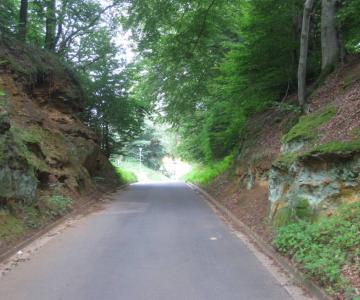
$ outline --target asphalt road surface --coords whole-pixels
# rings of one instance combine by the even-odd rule
[[[202,199],[184,183],[150,183],[132,185],[118,194],[115,200],[104,209],[85,217],[52,239],[28,261],[21,264],[0,279],[0,300],[110,300],[114,299],[129,300],[254,300],[261,299],[272,300],[293,299],[288,293],[236,236],[224,225]]]

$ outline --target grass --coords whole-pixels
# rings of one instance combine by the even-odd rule
[[[184,179],[192,183],[197,184],[201,186],[205,186],[209,184],[218,176],[226,171],[229,167],[233,159],[233,155],[229,155],[222,160],[205,166],[201,165],[195,166],[189,173],[185,175]]]
[[[0,240],[7,241],[18,237],[24,234],[25,228],[23,222],[6,211],[4,210],[0,210]]]
[[[140,166],[142,167],[140,169],[139,162],[131,160],[126,160],[124,161],[123,161],[119,164],[120,168],[127,170],[133,173],[134,173],[137,178],[137,181],[145,180],[150,181],[165,181],[169,179],[169,178],[164,175],[160,172],[149,168],[144,165]]]
[[[128,184],[133,183],[137,181],[137,177],[133,172],[119,167],[115,167],[115,170],[117,175],[120,182],[124,184]]]
[[[299,121],[288,133],[283,136],[283,143],[288,143],[297,140],[307,141],[311,141],[315,139],[317,135],[316,133],[316,129],[327,122],[335,115],[336,111],[334,107],[329,106],[321,112],[317,112],[313,114],[302,116]]]
[[[319,218],[316,222],[312,223],[301,221],[277,228],[277,233],[273,241],[274,247],[300,265],[306,273],[319,282],[331,292],[349,293],[351,290],[351,285],[343,275],[342,271],[345,265],[351,266],[355,272],[360,272],[360,202],[341,205],[332,216]]]

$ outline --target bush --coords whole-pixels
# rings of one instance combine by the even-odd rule
[[[334,291],[343,292],[349,284],[342,274],[342,268],[347,264],[351,264],[358,259],[360,259],[360,251],[358,251],[360,244],[360,202],[353,203],[341,206],[332,216],[320,218],[317,222],[311,224],[301,221],[277,228],[277,233],[273,241],[273,245],[278,251],[283,253],[301,265],[306,272],[326,287],[331,287]]]

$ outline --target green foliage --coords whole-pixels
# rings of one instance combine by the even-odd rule
[[[336,112],[333,107],[329,106],[322,111],[314,113],[309,115],[303,116],[299,119],[299,121],[288,133],[283,136],[283,143],[287,143],[298,140],[299,141],[311,141],[315,139],[317,135],[316,134],[316,129],[330,120],[334,116]]]
[[[164,134],[157,125],[148,120],[147,120],[144,125],[142,133],[132,141],[128,143],[124,149],[124,153],[126,153],[126,157],[135,160],[139,160],[140,150],[141,147],[141,153],[142,163],[146,166],[150,168],[155,170],[159,170],[161,166],[163,157],[167,154],[165,148],[163,144]]]
[[[2,0],[0,3],[0,37],[2,32],[3,33],[9,34],[14,33],[17,25],[15,21],[13,20],[17,20],[18,16],[18,0]]]
[[[185,175],[184,179],[192,183],[197,184],[201,186],[205,186],[211,183],[211,181],[221,174],[225,172],[230,166],[233,160],[233,157],[234,156],[230,155],[226,157],[223,160],[211,163],[204,166],[202,165],[198,165],[193,168],[189,173]]]
[[[47,208],[47,214],[48,214],[50,218],[56,218],[61,216],[67,213],[71,208],[73,200],[69,197],[57,194],[55,194],[45,199],[45,204]]]
[[[356,29],[360,27],[360,21],[358,17],[358,13],[360,10],[360,0],[353,0],[351,1],[343,1],[337,14],[339,22],[343,31],[345,44],[346,49],[351,53],[360,53],[360,47],[359,43],[360,39],[360,35],[359,30]]]
[[[126,170],[122,168],[118,167],[115,167],[115,170],[117,175],[120,182],[120,183],[124,184],[128,184],[133,183],[137,181],[137,177],[132,171]]]
[[[355,203],[343,205],[331,216],[326,218],[324,217],[311,224],[303,221],[284,226],[278,228],[276,236],[273,242],[274,247],[300,264],[307,273],[325,286],[332,286],[333,290],[343,292],[348,283],[341,273],[342,269],[345,264],[352,264],[354,256],[359,256],[359,252],[356,252],[360,245],[360,201]]]

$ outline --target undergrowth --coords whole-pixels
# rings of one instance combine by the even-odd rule
[[[228,155],[230,156],[226,156],[223,160],[206,165],[198,165],[193,168],[190,172],[185,175],[184,179],[189,182],[200,185],[201,186],[205,186],[207,185],[214,179],[222,173],[226,171],[229,167],[233,159],[233,155]]]
[[[355,296],[350,284],[345,276],[343,271],[345,266],[350,266],[354,268],[356,272],[360,272],[360,202],[354,202],[356,203],[346,204],[338,208],[332,216],[319,218],[316,222],[311,224],[303,221],[301,221],[278,228],[277,233],[273,241],[273,245],[278,251],[283,253],[301,266],[306,273],[326,287],[330,293],[339,292],[352,295],[349,299]]]
[[[55,218],[63,215],[67,213],[71,208],[71,207],[73,200],[69,197],[55,194],[50,197],[46,198],[46,199],[45,203],[48,209],[47,211],[47,215],[51,218]]]

